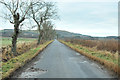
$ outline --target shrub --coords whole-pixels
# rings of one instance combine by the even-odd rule
[[[112,40],[90,40],[76,39],[68,39],[70,40],[66,39],[65,41],[67,42],[71,42],[71,43],[80,45],[93,48],[93,47],[97,47],[95,48],[99,50],[104,50],[109,51],[113,53],[116,53],[118,50],[118,45],[120,45],[120,43],[118,43],[118,40],[110,39]]]

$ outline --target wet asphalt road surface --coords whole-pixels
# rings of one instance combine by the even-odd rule
[[[37,56],[38,60],[34,61],[35,62],[31,65],[29,65],[23,70],[19,70],[22,72],[17,72],[19,73],[13,75],[12,78],[109,78],[114,77],[110,75],[107,70],[103,69],[102,66],[99,65],[80,54],[73,50],[69,48],[63,44],[56,40],[54,41],[42,52]]]

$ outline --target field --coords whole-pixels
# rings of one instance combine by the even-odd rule
[[[38,39],[32,38],[18,38],[17,43],[17,50],[18,54],[16,55],[20,55],[27,51],[36,46],[37,40]],[[2,59],[3,63],[4,61],[8,61],[10,59],[14,57],[11,53],[11,48],[10,44],[11,46],[11,41],[12,39],[8,37],[4,37],[0,39],[0,49],[2,52],[2,56],[1,55],[0,57],[2,57]]]
[[[12,39],[13,38],[8,37],[4,37],[0,39],[0,46],[7,46],[13,44],[11,43]],[[29,42],[32,42],[38,39],[32,38],[18,38],[17,43],[17,44]]]
[[[90,48],[96,48],[97,50],[108,51],[114,54],[118,52],[118,45],[120,45],[120,43],[118,43],[118,40],[112,39],[96,40],[89,40],[75,39],[68,39],[64,41],[69,42],[70,42],[70,43],[84,46]]]

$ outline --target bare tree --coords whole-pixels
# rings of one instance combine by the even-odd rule
[[[55,37],[55,33],[54,26],[51,22],[52,21],[48,21],[44,22],[42,26],[43,26],[43,29],[42,30],[44,31],[42,36],[40,37],[43,37],[44,40],[50,40],[54,38]]]
[[[42,41],[42,36],[44,35],[43,26],[42,25],[45,21],[53,19],[56,19],[57,15],[57,9],[56,11],[55,3],[51,2],[47,2],[37,1],[39,2],[32,3],[31,11],[32,13],[32,17],[33,19],[36,23],[37,24],[39,33],[38,42],[37,44],[40,44],[41,39]]]
[[[6,14],[5,12],[3,17],[8,20],[10,21],[10,24],[11,22],[14,26],[14,33],[12,37],[12,48],[11,52],[16,56],[17,54],[16,47],[17,39],[19,32],[19,27],[24,20],[26,19],[26,15],[27,15],[30,9],[31,5],[31,3],[28,3],[31,1],[17,0],[1,0],[0,3],[4,5],[5,8],[7,8],[6,11],[7,9]]]

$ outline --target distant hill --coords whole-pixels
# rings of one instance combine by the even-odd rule
[[[56,36],[59,38],[70,38],[74,39],[72,38],[77,39],[118,39],[118,37],[116,36],[100,37],[93,37],[88,35],[84,35],[76,33],[74,33],[62,30],[56,30]],[[35,30],[23,30],[21,31],[20,32],[19,37],[30,38],[38,38],[39,33]],[[11,37],[13,33],[13,29],[3,29],[5,30],[0,30],[0,36],[5,37]]]
[[[60,30],[56,30],[56,34],[57,34],[59,38],[74,38],[81,39],[79,38],[86,39],[92,39],[93,37],[86,35],[84,35],[76,33],[66,31]]]
[[[66,31],[60,30],[56,30],[56,34],[57,33],[59,38],[66,38],[79,39],[90,39],[94,40],[92,39],[96,40],[100,39],[98,40],[107,39],[118,39],[118,37],[117,36],[113,36],[101,37],[94,37],[87,35],[80,34],[78,33],[74,33]]]

